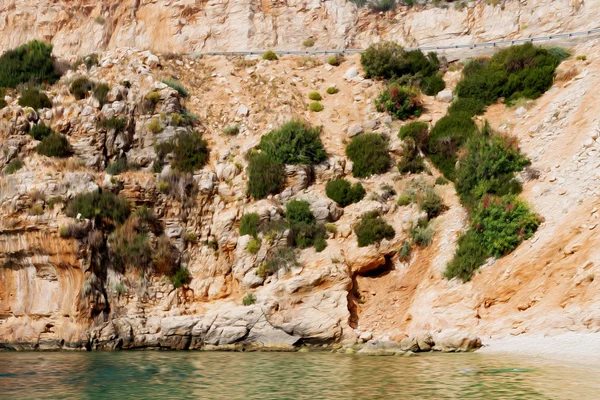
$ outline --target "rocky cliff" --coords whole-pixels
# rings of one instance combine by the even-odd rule
[[[483,115],[497,130],[517,138],[538,174],[521,176],[525,198],[545,220],[535,235],[506,257],[491,261],[468,283],[442,278],[442,272],[454,253],[456,238],[467,227],[466,214],[452,185],[436,185],[448,209],[433,221],[433,245],[415,249],[407,260],[396,256],[412,226],[423,214],[416,205],[398,206],[396,194],[417,181],[434,186],[439,173],[430,165],[431,174],[402,175],[394,171],[360,180],[368,193],[362,201],[342,209],[325,195],[325,182],[350,174],[352,167],[343,150],[349,137],[365,130],[389,135],[392,159],[400,158],[403,143],[396,136],[402,123],[376,111],[373,101],[383,84],[361,77],[359,56],[348,57],[337,67],[317,58],[283,57],[277,61],[243,58],[176,56],[172,52],[247,47],[295,47],[306,38],[304,26],[314,27],[318,46],[356,47],[375,39],[377,31],[411,44],[458,37],[465,41],[510,37],[528,28],[534,33],[562,27],[592,27],[598,4],[555,2],[565,19],[546,14],[548,21],[523,27],[539,11],[533,2],[506,2],[504,9],[476,4],[461,11],[451,8],[404,11],[395,16],[372,16],[343,2],[260,3],[226,2],[104,2],[56,2],[29,9],[21,2],[4,2],[2,29],[15,34],[1,36],[1,46],[13,46],[35,36],[54,41],[57,54],[84,54],[102,48],[98,65],[69,71],[47,91],[54,107],[38,110],[20,107],[10,95],[0,114],[0,169],[19,157],[25,165],[13,174],[3,173],[0,186],[0,346],[14,349],[211,348],[293,348],[307,343],[316,346],[387,338],[400,342],[404,350],[432,347],[453,351],[478,344],[478,336],[571,331],[598,331],[600,325],[598,279],[600,254],[597,245],[599,120],[598,93],[592,89],[600,82],[598,39],[573,46],[573,54],[587,54],[587,60],[571,59],[561,64],[554,87],[534,103],[516,109],[496,104]],[[86,233],[70,239],[60,231],[76,221],[65,214],[64,204],[76,195],[99,189],[118,193],[134,205],[151,207],[192,280],[179,288],[159,274],[140,277],[139,271],[120,271],[107,264],[101,278],[96,271],[95,251],[87,235],[93,230],[89,221],[77,222]],[[313,167],[286,166],[286,189],[281,193],[256,202],[246,196],[248,152],[259,143],[261,136],[295,116],[324,127],[321,134],[328,160]],[[270,249],[287,240],[285,232],[264,239],[256,253],[248,251],[251,236],[238,234],[242,215],[255,211],[264,222],[281,220],[286,202],[292,198],[306,200],[317,220],[335,225],[322,253],[311,248],[298,251],[298,264],[265,278],[258,273]],[[190,178],[194,190],[162,191],[159,182],[169,176],[171,159],[160,172],[152,172],[158,144],[188,130],[201,132],[210,149],[209,163]],[[394,228],[397,236],[376,245],[358,248],[353,226],[364,212],[377,209]],[[74,155],[65,159],[45,158],[34,151],[38,142],[27,134],[30,125],[42,122],[68,137]],[[68,92],[70,83],[81,75],[110,86],[104,105],[92,96],[78,101]],[[420,120],[433,123],[445,114],[449,100],[424,96],[425,110]],[[307,94],[315,89],[322,92],[335,85],[340,93],[324,97],[322,113],[307,110]],[[123,155],[138,168],[113,176],[105,173],[106,166]],[[431,25],[431,15],[446,15],[453,23],[432,33],[406,27]],[[117,117],[127,122],[122,130],[101,127],[98,121]],[[187,98],[161,81],[174,77],[190,91]],[[461,72],[450,68],[443,78],[452,89]],[[173,113],[198,117],[184,124],[173,123]],[[143,108],[150,92],[159,93],[152,111]],[[171,54],[159,55],[122,46],[147,48]],[[224,127],[239,125],[238,134],[226,134]],[[254,305],[242,305],[247,294],[255,296]],[[155,119],[160,125],[160,133],[149,128]],[[509,22],[518,19],[518,30]]]

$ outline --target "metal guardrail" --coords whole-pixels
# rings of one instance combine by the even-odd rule
[[[415,50],[430,51],[460,49],[472,49],[529,43],[562,39],[567,39],[579,36],[588,36],[596,33],[600,33],[600,28],[589,30],[538,37],[480,43],[457,45],[432,46],[407,47],[406,50]],[[365,51],[364,49],[332,49],[328,50],[274,50],[277,55],[312,55],[321,54],[325,55],[330,54],[350,54],[361,53]],[[204,52],[196,52],[188,53],[188,55],[200,56],[205,55],[262,55],[266,50],[258,51],[226,51]]]

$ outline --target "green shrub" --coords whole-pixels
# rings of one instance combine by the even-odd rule
[[[34,40],[15,49],[9,50],[3,53],[0,57],[0,87],[16,88],[20,84],[32,82],[41,83],[46,82],[53,85],[60,78],[60,74],[56,71],[51,53],[52,53],[52,45],[48,45],[40,41]]]
[[[148,124],[147,126],[150,132],[157,134],[161,132],[162,132],[163,128],[161,123],[160,122],[157,118],[152,118]]]
[[[364,178],[374,174],[382,173],[388,170],[391,162],[391,158],[389,154],[388,140],[378,134],[373,133],[369,134],[364,134],[354,137],[350,143],[346,146],[346,154],[353,163],[352,173],[354,177]]]
[[[271,61],[276,60],[278,60],[278,56],[277,55],[274,51],[270,50],[268,50],[262,55],[262,59]]]
[[[250,235],[257,238],[258,233],[258,229],[260,221],[260,216],[256,213],[245,213],[242,217],[240,224],[239,233],[240,236],[246,235]]]
[[[316,252],[322,252],[327,246],[326,236],[323,234],[319,234],[315,237],[314,242],[314,247]]]
[[[311,100],[318,101],[322,100],[322,97],[319,92],[315,91],[308,93],[308,98]]]
[[[578,55],[577,57],[576,55],[576,60],[579,61],[585,61],[587,60],[587,56],[585,55]]]
[[[431,131],[429,137],[428,150],[431,160],[447,179],[454,180],[455,166],[457,158],[457,152],[469,138],[477,134],[477,126],[470,117],[463,114],[451,114],[445,116],[439,120]]]
[[[30,107],[36,110],[44,108],[52,108],[52,103],[46,94],[42,92],[37,88],[29,87],[25,91],[20,97],[18,101],[18,104],[23,107]]]
[[[228,134],[226,135],[234,136],[238,134],[240,130],[240,129],[239,125],[231,125],[223,129],[223,133]]]
[[[396,0],[376,0],[374,1],[373,1],[368,4],[369,8],[372,12],[385,12],[393,10],[396,8]]]
[[[550,54],[560,61],[563,61],[570,57],[571,55],[570,51],[564,48],[558,47],[554,46],[556,47],[551,47],[547,49],[548,53]]]
[[[479,243],[476,232],[472,229],[470,229],[458,239],[456,251],[453,258],[448,264],[444,273],[445,279],[451,279],[455,277],[459,277],[464,282],[470,281],[474,273],[480,266],[484,264],[489,255],[485,248]]]
[[[44,211],[42,206],[38,204],[34,205],[29,209],[29,214],[33,216],[38,216],[43,215]]]
[[[305,47],[309,48],[314,46],[315,42],[314,38],[310,37],[310,38],[305,39],[302,44]]]
[[[174,80],[170,79],[164,79],[162,82],[173,89],[177,91],[181,97],[185,98],[188,97],[189,93],[183,86],[182,84]]]
[[[472,219],[472,224],[476,230],[478,239],[481,245],[494,257],[500,257],[509,253],[523,241],[529,239],[535,232],[540,223],[540,217],[529,210],[528,206],[513,195],[501,197],[503,198],[487,196],[482,200],[473,214]]]
[[[429,188],[424,191],[419,202],[419,206],[422,211],[426,212],[428,219],[435,218],[443,212],[445,208],[442,199],[433,189]]]
[[[33,137],[36,140],[42,140],[46,137],[54,133],[54,132],[51,128],[47,126],[42,122],[42,123],[35,125],[32,126],[29,132],[29,135]]]
[[[159,190],[162,190],[161,186],[164,185],[164,192],[169,194],[173,198],[180,202],[185,207],[191,207],[195,204],[195,200],[198,193],[198,186],[194,179],[192,174],[178,171],[179,170],[172,170],[168,175],[162,178],[163,185],[159,181]]]
[[[130,207],[128,202],[124,199],[108,191],[95,191],[76,195],[72,200],[67,203],[65,212],[67,216],[74,218],[80,213],[82,218],[89,219],[109,220],[116,224],[123,224],[130,214]]]
[[[112,117],[114,118],[102,119],[98,121],[98,126],[103,128],[107,130],[115,130],[116,132],[120,132],[124,130],[126,126],[126,122],[125,119]]]
[[[107,95],[110,90],[110,88],[107,84],[103,83],[99,83],[101,84],[95,84],[93,90],[94,96],[99,102],[101,107],[105,104]]]
[[[12,174],[14,173],[23,167],[23,163],[19,158],[15,158],[8,163],[3,171],[7,174]]]
[[[432,244],[433,240],[433,236],[434,232],[426,221],[423,223],[419,222],[419,223],[411,228],[410,233],[413,243],[418,246],[422,248],[427,247]]]
[[[248,167],[248,193],[256,200],[264,198],[271,194],[277,194],[283,189],[286,177],[284,165],[273,156],[262,152],[260,153],[256,152],[250,155]]]
[[[337,233],[337,226],[333,223],[326,223],[325,226],[326,231],[333,234]]]
[[[257,254],[260,249],[261,245],[261,240],[257,238],[252,238],[248,243],[246,249],[249,254]]]
[[[399,260],[402,262],[407,262],[410,258],[410,257],[412,250],[410,242],[406,240],[404,240],[402,245],[398,253]]]
[[[561,54],[553,54],[553,52],[543,48],[534,46],[530,42],[519,46],[512,46],[498,52],[487,61],[479,60],[474,64],[467,65],[463,71],[463,78],[457,86],[456,93],[459,98],[473,98],[481,100],[486,105],[494,103],[499,97],[505,97],[509,103],[521,97],[535,99],[552,86],[555,70],[562,58]]]
[[[330,86],[332,87],[328,87],[326,91],[329,95],[331,95],[335,94],[339,92],[339,89],[335,86]]]
[[[315,112],[319,112],[323,110],[324,109],[323,105],[319,102],[318,101],[314,101],[309,104],[309,110]]]
[[[398,136],[400,139],[405,140],[409,138],[413,139],[415,143],[417,147],[427,153],[428,145],[429,128],[427,123],[418,121],[414,121],[403,126],[400,129]]]
[[[174,157],[172,163],[172,167],[176,170],[183,172],[193,172],[201,168],[207,163],[209,156],[209,150],[206,142],[198,132],[181,132],[175,137],[174,142],[175,145],[173,149]]]
[[[71,149],[67,138],[63,135],[55,133],[52,133],[42,139],[41,143],[36,147],[36,152],[41,155],[52,157],[60,157],[60,158],[69,156],[71,152]]]
[[[321,127],[314,127],[306,122],[298,120],[293,120],[286,123],[262,137],[258,148],[279,162],[285,164],[315,164],[324,161],[327,157],[320,137]]]
[[[486,105],[482,100],[474,98],[457,98],[451,105],[448,110],[449,114],[454,114],[463,113],[470,117],[483,114],[486,109]]]
[[[397,202],[398,206],[407,206],[414,202],[414,200],[412,196],[408,193],[402,193],[398,198]]]
[[[77,69],[79,65],[84,64],[85,64],[87,70],[89,70],[94,66],[100,65],[99,64],[99,59],[98,54],[94,53],[92,53],[80,59],[74,64],[73,69]]]
[[[450,182],[448,180],[441,176],[440,176],[436,178],[435,183],[437,185],[446,185]]]
[[[404,143],[402,155],[397,165],[399,172],[403,174],[408,173],[419,173],[425,170],[424,160],[422,156],[416,146],[415,141],[411,138],[407,138]]]
[[[429,96],[435,96],[441,91],[445,89],[445,83],[441,76],[437,74],[432,74],[434,75],[424,77],[419,81],[419,86],[423,93]]]
[[[367,78],[377,78],[384,79],[401,78],[406,75],[415,76],[429,76],[437,73],[439,66],[439,61],[434,53],[429,53],[427,57],[420,51],[416,50],[407,52],[401,46],[394,42],[384,41],[369,46],[361,55],[361,62]]]
[[[5,97],[6,93],[4,88],[0,87],[0,109],[1,109],[7,106],[7,101],[6,103]]]
[[[88,93],[94,89],[94,83],[85,77],[81,77],[74,80],[71,84],[70,89],[70,93],[74,96],[76,100],[81,100],[87,97]]]
[[[278,248],[273,252],[268,254],[266,262],[257,269],[257,275],[261,277],[265,278],[275,273],[281,269],[287,270],[298,265],[296,257],[296,253],[294,249],[285,247],[286,248]]]
[[[257,299],[256,300],[256,296],[253,294],[249,293],[243,298],[242,303],[245,306],[247,306],[255,304]]]
[[[109,163],[106,169],[106,172],[111,175],[115,176],[120,174],[128,170],[128,166],[127,159],[123,157],[117,159],[113,162]]]
[[[365,197],[366,192],[362,184],[358,182],[352,185],[346,179],[336,179],[328,182],[326,185],[326,195],[342,207],[346,207],[347,205],[361,201]]]
[[[520,184],[514,180],[516,172],[520,171],[530,163],[528,159],[521,154],[515,139],[495,134],[486,122],[481,135],[473,137],[467,142],[465,155],[460,159],[456,173],[456,189],[463,202],[468,205],[474,205],[487,194],[502,196],[509,194],[518,194],[521,189]]]
[[[372,244],[381,242],[384,239],[390,240],[395,237],[395,232],[392,226],[388,224],[379,214],[376,210],[368,213],[363,214],[360,221],[353,227],[358,239],[358,247],[364,247]]]
[[[176,289],[184,285],[188,284],[191,280],[191,276],[188,269],[181,267],[176,272],[171,279],[171,281],[173,285]]]
[[[342,55],[338,54],[334,55],[332,55],[327,58],[327,63],[330,65],[334,66],[338,66],[343,62],[344,58]]]
[[[419,88],[413,87],[399,86],[395,84],[392,84],[382,91],[375,102],[377,109],[381,112],[386,111],[398,119],[404,120],[413,116],[420,116],[423,108],[420,96]]]
[[[309,203],[303,200],[290,200],[286,205],[286,218],[289,224],[292,225],[299,223],[313,224],[316,220],[310,209]]]

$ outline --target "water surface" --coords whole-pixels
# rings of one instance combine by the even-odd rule
[[[424,354],[414,357],[371,357],[326,353],[252,353],[124,351],[114,352],[0,353],[0,399],[293,399],[578,399],[600,399],[600,384],[597,378],[600,369],[558,364],[553,361],[485,354]]]

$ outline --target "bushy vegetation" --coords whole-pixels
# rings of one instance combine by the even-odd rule
[[[256,297],[254,294],[248,293],[250,294],[246,294],[242,300],[242,304],[245,306],[247,306],[252,305],[256,303]]]
[[[455,277],[459,278],[464,282],[469,281],[476,270],[485,262],[489,255],[485,248],[479,242],[475,231],[471,228],[457,240],[457,249],[452,260],[448,264],[444,274],[447,279],[451,279]]]
[[[396,118],[403,120],[407,119],[413,116],[420,116],[423,108],[420,97],[420,93],[418,88],[414,86],[400,86],[396,84],[391,84],[380,93],[379,97],[375,101],[378,111],[382,112],[386,111]]]
[[[327,93],[327,94],[331,95],[335,94],[339,92],[339,89],[335,86],[330,86],[332,87],[328,87],[326,91]]]
[[[162,132],[163,128],[162,124],[160,122],[157,118],[152,118],[147,125],[148,130],[153,133],[156,134]]]
[[[404,143],[402,155],[397,165],[399,172],[403,174],[408,173],[419,173],[425,170],[424,158],[419,152],[416,145],[414,140],[411,138],[407,138]]]
[[[172,167],[177,170],[183,172],[193,172],[201,168],[207,163],[209,155],[209,151],[207,143],[198,132],[181,132],[175,137],[173,150],[174,156],[172,163]]]
[[[177,91],[181,97],[185,98],[188,97],[189,93],[181,83],[172,79],[164,79],[162,82],[173,89]]]
[[[126,126],[126,122],[125,119],[112,117],[113,118],[108,118],[99,120],[98,122],[98,126],[107,130],[115,130],[116,132],[120,132],[124,130]]]
[[[509,194],[518,194],[521,190],[521,186],[515,179],[515,173],[521,170],[529,164],[529,159],[520,153],[515,139],[495,134],[487,124],[483,128],[481,134],[473,137],[466,143],[466,154],[460,158],[455,179],[456,189],[464,204],[471,207],[488,194],[503,196]]]
[[[455,166],[459,149],[467,142],[467,140],[478,133],[477,127],[470,116],[460,114],[450,114],[445,116],[439,120],[431,131],[429,136],[428,149],[430,159],[443,174],[450,180],[454,180]]]
[[[23,163],[19,158],[15,158],[8,163],[3,171],[7,174],[12,174],[19,170],[23,167]]]
[[[106,171],[109,174],[115,176],[120,174],[128,170],[128,166],[127,159],[123,157],[119,157],[121,158],[118,158],[114,161],[108,164]]]
[[[401,127],[398,136],[400,139],[405,140],[410,137],[414,142],[417,148],[423,151],[427,152],[428,147],[429,133],[429,128],[427,123],[418,121],[416,121],[407,124]]]
[[[126,221],[130,214],[130,207],[128,202],[124,199],[108,191],[94,191],[77,195],[67,203],[65,212],[67,216],[74,218],[80,213],[82,218],[91,219],[96,219],[100,222],[105,221],[119,225]]]
[[[240,224],[239,232],[240,236],[246,235],[250,235],[257,238],[258,233],[258,229],[260,221],[260,216],[256,213],[245,213],[242,217]]]
[[[334,54],[336,55],[332,55],[327,58],[327,63],[330,65],[334,66],[338,66],[344,61],[344,57],[343,56],[339,54]]]
[[[257,275],[260,277],[265,278],[275,273],[281,269],[287,270],[298,265],[295,250],[292,248],[285,247],[281,248],[277,248],[268,254],[266,262],[257,269]]]
[[[257,254],[260,249],[261,245],[261,240],[257,238],[253,237],[248,243],[248,244],[246,249],[249,254]]]
[[[325,239],[326,235],[324,226],[317,224],[316,220],[310,209],[308,202],[301,200],[290,200],[286,205],[286,219],[292,232],[294,246],[302,249],[315,246],[318,252],[325,248],[326,244]]]
[[[346,146],[346,154],[353,163],[352,173],[354,177],[363,178],[367,177],[371,175],[385,172],[389,167],[391,162],[391,158],[389,154],[388,140],[379,134],[372,133],[370,134],[364,134],[354,137],[350,143]]]
[[[36,140],[42,140],[46,137],[54,133],[54,131],[43,123],[41,123],[32,126],[29,131],[29,135],[33,137]]]
[[[7,106],[7,101],[6,103],[5,97],[6,93],[4,88],[0,87],[0,109],[1,109]]]
[[[321,127],[316,127],[312,126],[306,122],[298,120],[293,120],[286,123],[262,137],[258,148],[273,159],[285,164],[315,164],[324,161],[327,157],[320,137]]]
[[[46,82],[53,85],[60,77],[54,66],[54,61],[52,57],[52,45],[48,45],[40,41],[34,40],[15,49],[9,50],[4,53],[0,57],[0,87],[16,88],[19,84],[30,83],[28,82],[42,83]]]
[[[230,125],[223,129],[223,133],[227,134],[225,135],[233,136],[237,135],[239,133],[240,129],[239,125],[235,124],[237,125]]]
[[[110,90],[110,87],[105,83],[94,84],[94,88],[93,90],[94,96],[99,102],[101,107],[105,104],[107,96]]]
[[[158,183],[159,189],[181,203],[185,207],[191,207],[195,204],[195,200],[198,193],[198,186],[191,173],[186,173],[173,170]]]
[[[268,153],[262,152],[254,152],[250,155],[248,169],[248,193],[255,199],[261,199],[271,194],[276,194],[280,192],[284,186],[286,177],[284,164]]]
[[[530,42],[519,46],[514,46],[501,50],[488,59],[478,59],[467,65],[463,71],[463,78],[457,86],[456,93],[459,98],[472,98],[477,99],[488,105],[493,103],[503,96],[509,103],[520,97],[534,99],[538,97],[552,86],[555,70],[561,60],[561,56],[543,48],[534,46]]]
[[[395,237],[395,231],[392,226],[387,223],[379,214],[376,210],[362,215],[361,220],[354,226],[354,230],[357,236],[358,242],[358,247],[364,247],[372,244],[381,242],[384,239],[390,240]]]
[[[319,102],[318,101],[314,101],[309,104],[309,110],[315,112],[319,112],[323,110],[324,109],[323,105]]]
[[[451,105],[447,111],[451,114],[458,114],[460,113],[470,117],[483,114],[486,109],[486,105],[482,100],[475,98],[457,98]]]
[[[430,226],[428,219],[420,219],[410,230],[410,234],[413,244],[423,248],[428,246],[432,244],[434,231]]]
[[[36,110],[44,108],[52,108],[52,102],[45,93],[41,92],[38,88],[32,87],[28,87],[22,94],[18,100],[18,104],[23,107],[30,107]]]
[[[540,223],[540,218],[534,213],[530,211],[526,203],[519,200],[514,196],[506,196],[502,197],[486,196],[480,203],[472,217],[472,224],[476,231],[479,242],[492,256],[499,257],[507,254],[519,245],[522,241],[530,238],[536,230]]]
[[[350,204],[358,202],[364,198],[366,191],[360,182],[356,182],[353,186],[345,179],[337,179],[330,181],[326,184],[326,195],[340,206],[345,207]]]
[[[423,93],[430,96],[435,96],[439,92],[445,89],[445,82],[439,74],[434,74],[432,75],[423,77],[419,82],[419,86]]]
[[[278,60],[278,56],[277,55],[274,51],[270,50],[268,50],[262,55],[262,59],[271,61]]]
[[[441,196],[432,188],[427,188],[423,193],[419,201],[419,206],[422,211],[426,212],[428,220],[434,218],[440,215],[446,208],[443,203]]]
[[[377,13],[380,12],[385,12],[390,11],[395,9],[397,5],[396,0],[373,0],[375,1],[371,1],[368,5],[370,10]]]
[[[313,91],[308,94],[308,98],[311,100],[315,101],[319,101],[322,100],[322,97],[318,91]]]
[[[191,276],[189,270],[186,268],[180,267],[176,272],[171,278],[171,281],[173,285],[176,289],[179,288],[184,285],[188,284],[191,280]]]
[[[41,155],[52,157],[56,157],[60,158],[69,156],[71,153],[71,148],[67,138],[63,135],[55,133],[51,133],[43,138],[40,144],[38,144],[36,148],[36,152]]]
[[[303,46],[308,48],[313,47],[315,43],[315,39],[311,37],[308,37],[310,38],[305,39],[302,44]]]
[[[114,269],[122,272],[128,269],[133,269],[144,270],[150,265],[152,252],[151,243],[147,231],[137,218],[130,218],[114,232],[110,235],[109,240],[111,255],[111,262]]]
[[[442,88],[443,81],[437,74],[440,64],[438,59],[435,53],[429,53],[426,57],[420,50],[405,51],[401,46],[394,42],[384,42],[386,41],[369,46],[361,56],[361,62],[367,78],[373,78],[397,80],[396,84],[403,85],[410,85],[417,84],[425,90],[427,94],[436,94],[438,89]]]
[[[80,100],[85,99],[90,92],[94,89],[94,83],[85,77],[81,77],[76,79],[71,83],[70,88],[70,93],[74,96],[76,100]]]

